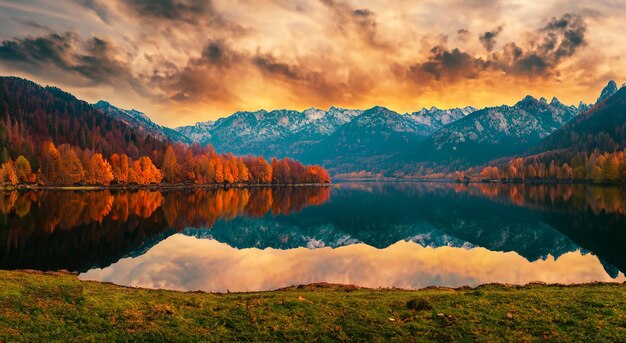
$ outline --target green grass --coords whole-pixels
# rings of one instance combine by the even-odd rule
[[[433,288],[418,291],[361,289],[347,286],[313,285],[268,292],[219,294],[193,293],[128,288],[104,283],[79,281],[75,275],[0,271],[0,342],[27,341],[176,341],[375,341],[544,341],[626,341],[626,284],[599,284],[575,286],[528,285],[522,287],[487,285],[476,288],[450,289]]]

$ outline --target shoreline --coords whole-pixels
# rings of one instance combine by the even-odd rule
[[[76,275],[61,272],[9,271],[0,270],[0,341],[111,341],[312,341],[316,340],[327,341],[501,341],[503,336],[513,341],[545,340],[568,341],[626,341],[626,283],[596,283],[577,285],[554,285],[533,283],[522,286],[492,284],[460,288],[428,287],[420,290],[374,289],[346,285],[316,284],[296,286],[270,291],[231,293],[186,292],[126,287],[103,282],[79,280]]]
[[[236,295],[242,295],[286,291],[295,289],[316,288],[337,288],[349,290],[380,291],[416,292],[433,290],[444,291],[460,291],[477,290],[488,287],[497,287],[515,289],[538,287],[572,288],[592,286],[608,286],[621,285],[626,286],[626,281],[618,282],[613,282],[597,281],[567,284],[565,283],[549,283],[541,281],[533,281],[523,284],[517,284],[494,282],[490,282],[473,286],[466,285],[457,287],[441,286],[427,286],[419,288],[385,287],[367,287],[350,284],[323,282],[317,282],[306,284],[296,284],[280,288],[264,290],[242,291],[217,292],[198,290],[181,290],[162,288],[152,288],[137,286],[121,285],[109,281],[87,280],[78,278],[80,272],[73,272],[65,270],[53,271],[44,271],[29,269],[6,270],[0,269],[0,272],[5,271],[29,274],[44,275],[64,275],[75,276],[78,281],[89,283],[104,284],[122,288],[144,291],[159,291],[174,292],[184,294],[203,294],[220,296],[229,294]]]
[[[314,183],[312,184],[206,184],[202,185],[186,184],[181,184],[167,185],[163,184],[157,185],[111,185],[107,186],[97,185],[73,186],[50,186],[28,185],[4,186],[0,186],[0,191],[27,190],[46,190],[69,191],[114,190],[126,191],[143,190],[160,190],[164,191],[179,190],[208,189],[227,189],[236,188],[240,189],[251,188],[267,188],[294,187],[330,187],[334,183]]]
[[[392,183],[401,182],[426,183],[443,183],[466,184],[492,184],[515,185],[581,185],[604,186],[626,186],[626,183],[614,182],[616,183],[606,182],[601,182],[599,183],[588,180],[528,180],[520,181],[512,180],[508,181],[496,180],[479,180],[461,181],[451,178],[370,178],[336,178],[333,183],[362,182],[388,182]]]

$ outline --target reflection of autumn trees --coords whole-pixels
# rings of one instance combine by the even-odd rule
[[[620,187],[606,187],[577,184],[491,184],[479,183],[466,185],[460,184],[455,186],[455,192],[466,192],[496,200],[508,202],[518,206],[535,207],[544,207],[548,206],[552,208],[565,207],[570,209],[589,210],[596,214],[601,212],[626,214],[626,190]]]
[[[581,211],[591,210],[595,215],[601,212],[622,214],[626,214],[626,188],[613,186],[605,186],[581,184],[554,184],[472,183],[468,184],[460,183],[423,182],[419,183],[406,182],[392,183],[383,183],[367,182],[369,183],[339,184],[335,186],[343,189],[356,190],[366,192],[375,192],[383,196],[393,190],[421,197],[425,194],[444,195],[451,193],[488,198],[495,201],[523,207],[557,209],[572,211]]]
[[[170,227],[181,229],[188,227],[202,227],[207,228],[213,226],[216,220],[229,220],[243,215],[247,216],[260,217],[271,211],[273,215],[294,213],[301,210],[305,207],[323,204],[330,198],[330,187],[279,187],[273,188],[259,187],[257,188],[232,189],[198,190],[191,192],[177,192],[165,193],[162,208],[165,217]]]
[[[54,191],[0,192],[0,214],[4,215],[10,231],[22,234],[30,230],[39,230],[50,233],[60,229],[70,229],[93,222],[102,224],[105,219],[112,221],[127,222],[131,217],[146,218],[158,217],[154,213],[159,212],[158,220],[164,220],[166,227],[180,229],[191,227],[210,227],[218,220],[228,220],[242,215],[260,217],[270,212],[275,215],[286,214],[301,210],[307,206],[322,204],[330,198],[330,187],[257,187],[259,188],[201,189],[161,193],[160,191],[141,190],[134,192],[112,192],[108,190],[80,192],[64,191]]]
[[[108,258],[113,262],[153,237],[169,229],[180,230],[191,227],[200,228],[210,228],[217,220],[229,220],[239,216],[262,216],[268,214],[286,214],[299,211],[305,207],[325,203],[330,197],[330,187],[256,187],[258,188],[202,189],[166,192],[143,190],[134,192],[105,190],[81,192],[55,191],[0,192],[0,264],[7,267],[16,265],[46,268],[52,266],[77,270],[105,263]],[[86,260],[76,260],[76,256]]]

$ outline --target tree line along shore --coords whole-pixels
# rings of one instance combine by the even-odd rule
[[[327,184],[331,182],[330,174],[320,165],[306,165],[289,158],[267,160],[260,156],[236,156],[232,154],[218,154],[212,147],[186,146],[182,144],[168,145],[162,154],[155,150],[151,156],[141,156],[134,159],[123,153],[114,153],[108,158],[99,153],[62,143],[58,148],[50,141],[44,143],[33,162],[21,154],[14,159],[7,157],[0,167],[0,186],[58,187],[79,186],[122,187],[159,185],[165,187],[185,187],[217,185],[304,184]],[[159,161],[160,168],[156,166],[153,160]]]

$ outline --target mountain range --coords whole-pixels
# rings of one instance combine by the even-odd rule
[[[219,151],[230,150],[240,154],[257,154],[266,156],[293,157],[308,163],[319,163],[336,173],[367,171],[392,175],[400,170],[402,174],[414,174],[426,165],[442,171],[450,167],[458,169],[487,162],[491,160],[523,153],[534,147],[580,114],[590,110],[595,104],[564,105],[556,97],[549,100],[527,96],[512,106],[505,105],[480,109],[468,107],[443,110],[433,107],[410,113],[401,114],[380,106],[361,111],[331,107],[328,111],[309,109],[301,112],[285,110],[246,112],[239,112],[215,122],[202,122],[195,125],[176,128],[179,133],[200,144],[211,144]],[[597,104],[611,97],[618,89],[617,84],[613,80],[601,91]]]
[[[564,105],[555,97],[548,103],[545,98],[536,99],[531,96],[527,96],[512,106],[505,105],[478,110],[463,118],[444,127],[431,135],[423,147],[427,159],[438,161],[463,160],[469,164],[480,163],[496,158],[521,153],[535,145],[578,115],[588,109],[589,105],[581,104],[577,107]]]
[[[118,108],[105,101],[89,104],[53,87],[42,87],[30,81],[12,77],[1,77],[0,81],[4,86],[2,107],[9,117],[28,112],[33,102],[47,114],[47,120],[19,118],[3,121],[12,130],[10,123],[28,123],[19,129],[37,141],[49,137],[57,144],[67,143],[108,153],[115,145],[131,143],[131,151],[149,153],[152,146],[178,142],[203,145],[211,144],[219,152],[232,152],[239,155],[253,154],[268,157],[291,157],[306,163],[321,164],[335,174],[365,171],[390,175],[419,174],[426,165],[430,171],[460,169],[482,164],[494,159],[565,148],[587,150],[597,147],[609,150],[624,146],[624,88],[619,88],[613,80],[602,90],[596,104],[565,105],[555,98],[549,100],[527,96],[512,106],[507,105],[478,109],[471,107],[444,109],[433,107],[403,114],[378,106],[365,110],[358,110],[332,107],[327,110],[312,108],[303,111],[287,110],[241,111],[215,121],[199,122],[194,125],[170,128],[156,124],[142,112]],[[60,112],[59,108],[73,108],[76,113],[66,111],[67,118]],[[580,137],[593,135],[594,139],[583,143]],[[57,100],[51,104],[45,100],[51,96]],[[30,96],[20,98],[16,96],[25,93]]]
[[[153,122],[148,116],[141,112],[134,109],[130,110],[124,110],[114,106],[105,101],[102,100],[92,105],[93,107],[114,118],[123,122],[137,131],[142,134],[148,134],[162,141],[170,140],[183,142],[189,144],[193,140],[173,129],[159,125]]]
[[[567,151],[571,153],[582,151],[592,151],[596,149],[607,152],[619,151],[626,148],[626,86],[619,89],[613,88],[613,93],[609,96],[601,96],[598,103],[593,109],[578,116],[546,138],[536,147],[531,152]]]

